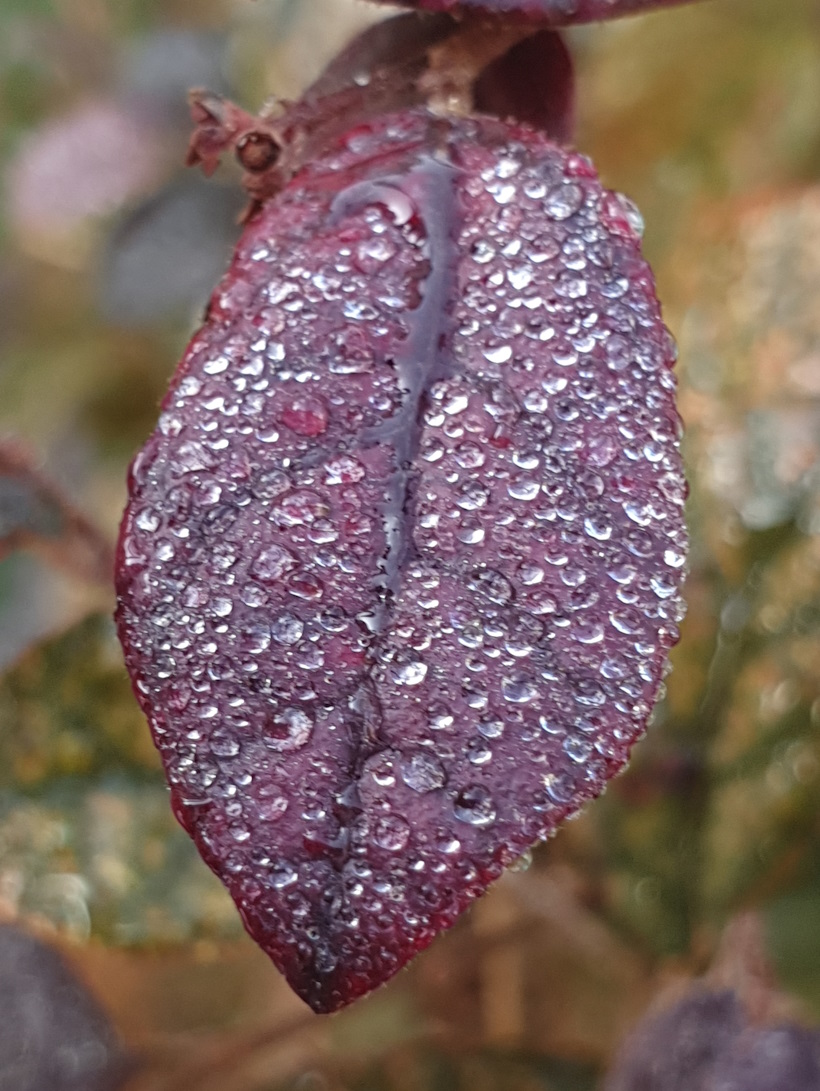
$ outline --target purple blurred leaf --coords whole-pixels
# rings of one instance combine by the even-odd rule
[[[129,1065],[109,1022],[85,987],[79,982],[54,950],[14,926],[0,923],[0,1091],[114,1091],[122,1087]]]
[[[151,190],[164,172],[165,155],[160,134],[155,125],[124,105],[108,101],[90,101],[63,116],[51,119],[26,137],[17,151],[9,169],[7,184],[8,216],[13,227],[21,233],[39,238],[73,231],[90,218],[109,214],[136,197]]]
[[[604,1091],[816,1091],[820,1086],[820,1033],[791,1023],[772,1027],[753,1024],[733,990],[713,992],[696,985],[679,1001],[662,1012],[648,1015],[627,1039],[604,1086]]]
[[[732,990],[714,992],[695,988],[676,1004],[664,1011],[646,1017],[627,1039],[604,1086],[604,1091],[706,1091],[717,1058],[730,1052],[745,1023],[745,1012]]]
[[[768,1028],[749,1028],[734,1042],[731,1049],[717,1058],[710,1078],[705,1085],[705,1091],[818,1091],[820,1087],[820,1032],[791,1024]]]
[[[49,561],[85,579],[108,583],[113,569],[113,551],[98,529],[65,498],[58,489],[44,478],[34,466],[30,455],[19,446],[6,442],[0,442],[0,558],[16,549],[33,549],[44,554]]]
[[[152,325],[190,313],[193,307],[202,307],[238,236],[238,219],[245,200],[235,189],[216,185],[208,185],[194,175],[176,181],[124,217],[110,234],[102,258],[98,283],[99,305],[106,319],[127,326]]]
[[[455,15],[471,13],[481,13],[508,18],[529,20],[551,26],[562,26],[608,19],[677,5],[694,0],[377,0],[437,12],[449,12]]]

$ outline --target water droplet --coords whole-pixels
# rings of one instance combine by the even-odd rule
[[[495,805],[487,789],[479,785],[469,785],[459,792],[455,799],[453,809],[456,818],[460,821],[476,827],[488,827],[495,821],[497,813]]]
[[[396,783],[396,771],[399,755],[393,750],[383,750],[367,758],[362,767],[362,779],[371,779],[375,785],[381,788],[393,787]]]
[[[648,503],[642,504],[636,501],[629,501],[624,504],[625,514],[634,522],[641,526],[647,526],[652,522],[654,513],[652,505]]]
[[[677,569],[683,567],[686,561],[686,554],[681,550],[674,548],[667,548],[664,553],[664,562],[670,567]]]
[[[410,827],[405,819],[397,815],[386,815],[376,818],[373,827],[373,839],[376,845],[388,851],[400,851],[406,847],[410,836]]]
[[[318,578],[310,574],[300,576],[295,575],[290,578],[287,585],[288,593],[294,597],[308,601],[317,601],[323,597],[324,591],[324,586]]]
[[[512,348],[507,345],[503,345],[485,349],[483,354],[489,363],[502,364],[508,362],[512,356]]]
[[[263,624],[251,626],[243,632],[239,638],[239,644],[242,650],[251,655],[256,655],[264,653],[270,646],[271,639],[270,626]]]
[[[273,639],[279,643],[287,645],[295,644],[301,639],[304,629],[304,624],[298,617],[289,613],[283,613],[273,620],[270,627],[270,632]]]
[[[528,562],[524,562],[519,566],[518,575],[521,581],[524,586],[535,586],[539,584],[543,581],[545,573],[543,568],[537,565]]]
[[[606,541],[612,536],[612,525],[604,516],[600,515],[588,516],[584,521],[584,530],[588,536],[598,541]]]
[[[514,269],[508,270],[507,275],[507,279],[512,287],[516,290],[522,290],[528,286],[534,278],[534,271],[528,266],[520,266]]]
[[[533,860],[533,854],[531,849],[528,849],[523,853],[510,865],[508,870],[512,872],[521,873],[526,872],[531,867]]]
[[[504,699],[510,703],[521,704],[529,703],[538,696],[538,686],[529,678],[517,676],[503,678],[501,688]]]
[[[271,870],[270,875],[270,880],[271,884],[275,889],[280,890],[292,885],[298,881],[298,873],[295,868],[286,862],[282,862]]]
[[[385,237],[381,235],[363,241],[358,245],[356,253],[356,264],[364,273],[372,273],[376,272],[397,253],[396,245]]]
[[[142,530],[151,533],[157,530],[160,525],[160,520],[157,514],[152,509],[144,508],[138,514],[135,519],[136,525]]]
[[[490,600],[500,605],[505,605],[512,601],[514,594],[513,586],[502,574],[492,569],[477,569],[472,572],[468,578],[467,584],[469,589],[480,593]]]
[[[491,747],[482,739],[474,739],[468,743],[465,751],[468,761],[474,765],[481,766],[489,763],[493,756]]]
[[[589,645],[600,643],[604,637],[604,629],[602,624],[598,623],[592,623],[580,622],[573,625],[571,636],[580,643]]]
[[[584,764],[592,752],[592,744],[586,739],[581,739],[576,735],[568,735],[563,744],[564,748],[564,752],[570,760],[578,765]]]
[[[625,218],[637,236],[642,237],[644,233],[645,227],[644,219],[640,211],[632,200],[623,194],[617,194],[618,199],[622,207]]]
[[[428,668],[425,663],[418,661],[408,661],[408,662],[393,664],[390,668],[390,677],[396,684],[406,686],[417,686],[423,682],[427,674]]]
[[[280,410],[279,417],[280,422],[297,434],[307,437],[315,437],[324,433],[328,425],[328,413],[327,408],[323,401],[314,395],[305,394],[294,397]]]
[[[567,219],[580,209],[584,198],[584,191],[578,184],[564,182],[552,187],[547,193],[544,200],[544,208],[547,215],[556,220],[561,221]]]
[[[288,800],[283,796],[279,795],[268,798],[261,799],[258,803],[257,807],[260,820],[264,822],[274,822],[279,820],[285,813],[288,808]]]
[[[485,455],[481,448],[476,444],[471,442],[465,442],[458,445],[455,449],[454,453],[457,464],[463,468],[470,469],[477,469],[484,465],[485,459]]]
[[[494,739],[502,736],[504,731],[504,722],[498,718],[493,718],[479,721],[476,726],[480,734],[486,738]]]
[[[445,783],[446,779],[444,768],[435,756],[423,751],[419,751],[401,760],[401,775],[405,784],[416,792],[426,793],[442,787]]]
[[[277,545],[273,545],[261,551],[256,557],[250,567],[251,574],[262,580],[275,581],[280,579],[297,565],[297,560],[289,551]]]
[[[528,501],[535,499],[538,495],[540,490],[540,485],[538,481],[523,477],[512,478],[507,488],[507,491],[510,497],[517,500]]]
[[[215,734],[211,739],[209,743],[209,749],[214,756],[220,758],[232,758],[237,756],[240,751],[240,746],[238,741],[231,737],[219,734]]]
[[[435,846],[438,851],[452,856],[461,850],[461,842],[454,836],[450,833],[445,831],[439,831],[436,837]]]
[[[344,485],[358,483],[365,475],[365,467],[356,459],[348,455],[340,455],[325,463],[325,483],[331,485],[343,484]]]
[[[300,489],[285,496],[271,511],[272,517],[281,525],[287,527],[306,525],[312,525],[316,520],[324,518],[329,515],[330,509],[326,500],[317,493],[309,489]]]
[[[284,752],[299,749],[305,746],[310,739],[314,726],[312,719],[302,710],[294,707],[286,707],[276,714],[266,725],[264,737],[265,744],[272,750]]]

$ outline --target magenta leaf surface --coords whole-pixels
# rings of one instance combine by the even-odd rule
[[[597,21],[693,2],[693,0],[378,0],[431,11],[457,14],[480,13],[503,17],[509,19],[520,18],[539,22],[546,26],[560,26]]]
[[[133,464],[118,556],[119,628],[134,685],[163,758],[177,815],[235,899],[247,928],[314,1011],[332,1011],[387,980],[528,847],[604,788],[646,726],[677,631],[685,538],[671,339],[663,324],[628,202],[602,188],[588,160],[525,128],[485,119],[444,119],[417,108],[358,127],[257,210],[171,385],[157,429]]]

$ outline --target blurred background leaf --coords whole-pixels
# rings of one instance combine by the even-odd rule
[[[181,943],[206,935],[238,935],[239,921],[220,884],[202,867],[196,852],[171,815],[159,762],[131,693],[110,617],[93,616],[26,653],[0,680],[0,892],[10,913],[47,922],[78,938],[98,937],[109,943]]]

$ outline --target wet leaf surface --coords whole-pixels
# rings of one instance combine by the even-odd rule
[[[532,843],[546,836],[621,768],[653,705],[681,611],[678,593],[685,550],[671,346],[626,201],[602,190],[588,161],[531,133],[490,121],[439,121],[418,110],[360,128],[255,215],[167,396],[159,428],[135,462],[118,557],[119,626],[136,691],[164,760],[178,817],[234,896],[249,930],[316,1010],[332,1010],[391,976]]]

